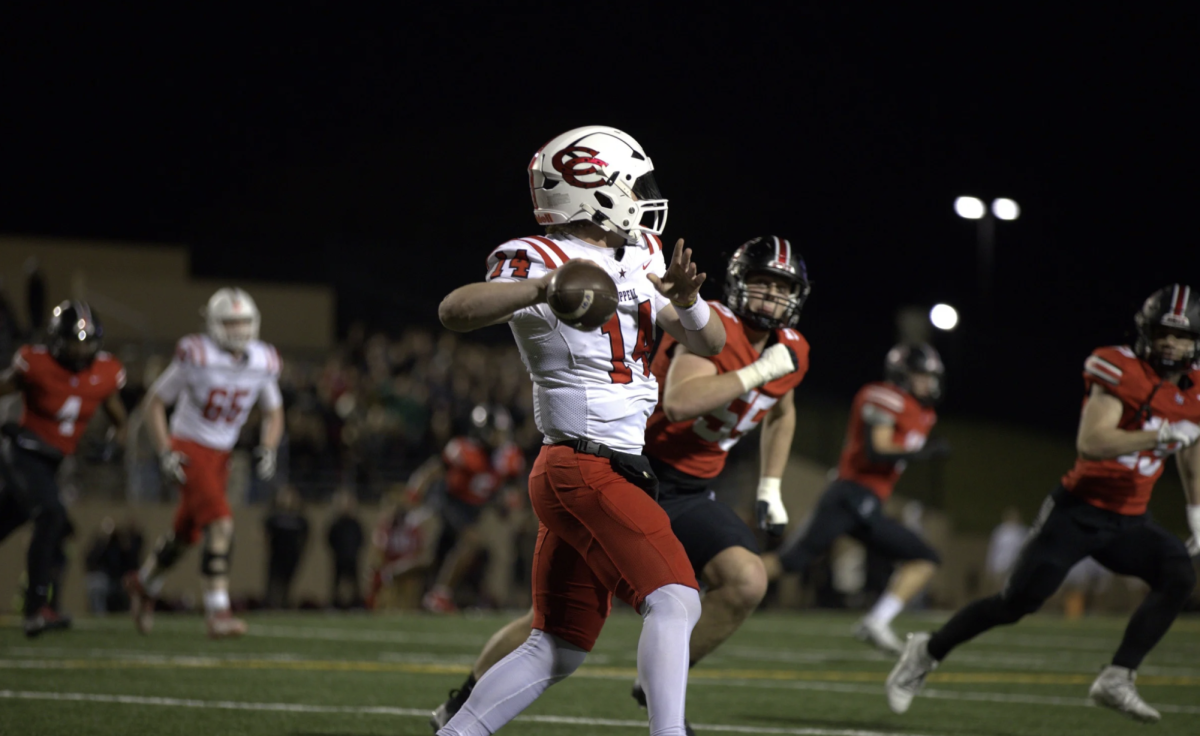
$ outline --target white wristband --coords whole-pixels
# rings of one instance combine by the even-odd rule
[[[711,315],[711,308],[708,303],[697,298],[696,302],[688,308],[675,307],[681,326],[685,329],[691,331],[701,331],[707,324]]]

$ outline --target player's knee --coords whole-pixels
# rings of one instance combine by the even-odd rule
[[[228,517],[211,522],[204,530],[204,548],[206,552],[211,552],[215,554],[223,554],[227,553],[232,544],[233,534],[233,520]]]
[[[176,563],[186,549],[186,545],[178,540],[174,534],[169,534],[163,537],[160,537],[156,543],[154,551],[154,555],[157,566],[162,569],[168,569]]]
[[[935,568],[940,567],[942,560],[939,553],[931,547],[927,547],[912,561],[919,562],[925,562],[931,565]]]
[[[1022,594],[1006,591],[997,596],[999,604],[996,611],[1001,619],[1000,623],[1004,624],[1015,623],[1025,616],[1035,612],[1043,605],[1044,599]]]
[[[766,593],[768,582],[765,566],[759,556],[741,548],[733,548],[740,552],[727,561],[723,559],[717,578],[719,585],[709,590],[724,589],[728,591],[728,599],[740,610],[744,612],[754,611],[761,602]]]
[[[1197,584],[1197,578],[1194,567],[1190,558],[1173,558],[1165,565],[1161,588],[1162,592],[1173,599],[1185,601],[1190,597]]]
[[[552,678],[561,679],[570,675],[580,667],[586,659],[588,652],[581,648],[563,639],[533,629],[531,637],[535,634],[542,635],[550,642],[553,652],[553,659]]]
[[[641,610],[643,620],[648,621],[652,618],[671,627],[685,627],[689,633],[701,614],[701,604],[698,590],[679,584],[668,584],[655,590],[645,597]]]
[[[201,558],[201,574],[206,577],[214,577],[225,576],[229,574],[232,549],[232,519],[223,519],[212,523],[206,528],[203,552]]]

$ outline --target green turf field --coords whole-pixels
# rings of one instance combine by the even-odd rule
[[[125,618],[82,619],[74,631],[27,641],[11,619],[0,630],[0,733],[4,734],[305,735],[428,734],[427,715],[462,678],[484,640],[506,619],[503,615],[437,617],[301,614],[250,616],[250,636],[238,641],[208,642],[198,617],[160,617],[152,637],[139,637]],[[894,716],[886,707],[881,684],[892,662],[848,637],[852,617],[809,613],[759,615],[692,673],[687,712],[698,733],[718,733],[870,736],[876,734],[905,734],[1002,736],[1143,733],[1147,727],[1085,704],[1086,689],[1118,640],[1124,621],[1097,617],[1073,625],[1052,617],[1035,617],[1009,629],[996,631],[961,649],[935,674],[906,717]],[[629,696],[640,619],[615,614],[584,669],[552,689],[504,734],[646,734],[644,715]],[[1200,734],[1200,619],[1181,619],[1142,668],[1139,685],[1144,697],[1164,714],[1154,734]],[[896,628],[929,628],[929,620],[905,617]]]

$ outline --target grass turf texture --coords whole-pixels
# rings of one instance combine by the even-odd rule
[[[141,638],[126,618],[82,619],[74,631],[27,641],[11,618],[0,629],[0,734],[204,734],[269,734],[304,735],[431,734],[425,717],[464,677],[483,642],[509,617],[502,615],[436,617],[301,614],[250,616],[250,635],[238,641],[211,642],[204,638],[200,618],[159,616],[154,634]],[[1085,706],[1087,688],[1120,639],[1124,619],[1092,618],[1074,624],[1042,615],[988,634],[952,654],[905,716],[895,716],[887,708],[881,685],[893,661],[849,637],[853,616],[779,613],[753,617],[725,646],[692,671],[687,714],[698,732],[865,736],[891,734],[1006,736],[1140,733],[1146,728],[1105,709]],[[613,616],[591,657],[579,673],[553,688],[503,733],[536,734],[646,734],[645,715],[629,696],[641,619],[627,613]],[[1164,712],[1155,734],[1200,734],[1200,619],[1180,619],[1142,668],[1138,687],[1147,701]],[[907,616],[897,623],[897,631],[931,629],[932,621]]]

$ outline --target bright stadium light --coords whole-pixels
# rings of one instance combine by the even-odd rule
[[[984,203],[978,198],[970,196],[960,196],[955,199],[954,208],[957,214],[964,219],[978,220],[986,215],[986,209]]]
[[[1020,213],[1020,209],[1018,205],[1014,200],[1006,198],[997,198],[992,203],[992,212],[995,217],[1001,220],[1010,221],[1018,219]]]
[[[945,331],[952,331],[958,325],[959,317],[956,309],[950,305],[944,303],[940,303],[933,306],[929,314],[930,321],[937,329]]]

